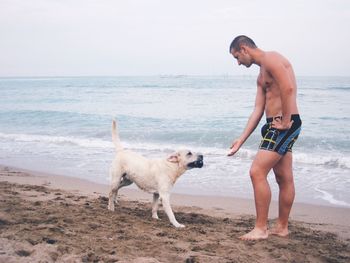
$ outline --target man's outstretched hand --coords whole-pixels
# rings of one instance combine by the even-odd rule
[[[231,145],[229,153],[228,152],[227,156],[233,156],[240,148],[242,144],[242,143],[239,139],[235,139],[237,140],[233,141],[232,145]]]

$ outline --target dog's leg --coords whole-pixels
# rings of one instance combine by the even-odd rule
[[[178,228],[181,227],[186,227],[184,225],[179,223],[176,219],[170,205],[169,194],[167,193],[160,193],[160,197],[162,201],[163,207],[170,221],[174,226]]]
[[[119,184],[112,184],[109,194],[109,200],[108,209],[112,211],[116,210],[115,209],[115,202],[118,203],[116,199],[118,192],[118,190]]]
[[[115,166],[111,168],[110,172],[112,180],[111,186],[109,194],[109,200],[108,209],[112,211],[116,210],[115,209],[115,203],[119,188],[121,182],[122,172],[121,172],[119,167],[117,166]]]
[[[112,185],[109,193],[109,197],[108,210],[114,211],[115,209],[115,201],[117,194],[118,188],[113,186]]]
[[[160,219],[159,218],[157,214],[159,203],[160,199],[159,201],[159,195],[158,193],[154,193],[153,196],[152,211],[152,218],[156,219]]]

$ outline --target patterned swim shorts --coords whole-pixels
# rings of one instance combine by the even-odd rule
[[[278,130],[274,128],[271,128],[271,126],[273,119],[282,118],[281,116],[276,117],[272,118],[267,118],[267,123],[262,127],[261,132],[263,138],[260,144],[259,149],[265,150],[274,151],[281,155],[285,155],[287,152],[291,152],[292,148],[300,133],[301,129],[302,122],[298,113],[293,115],[292,114],[290,119],[294,121],[290,129],[286,130]]]

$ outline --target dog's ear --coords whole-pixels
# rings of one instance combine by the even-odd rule
[[[176,153],[171,154],[167,159],[167,161],[174,163],[178,163],[179,161],[179,157],[178,153],[174,152]]]

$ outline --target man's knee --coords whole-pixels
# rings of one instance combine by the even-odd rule
[[[256,166],[252,166],[250,169],[249,173],[251,178],[251,180],[255,181],[257,180],[266,179],[266,174],[263,173],[261,168],[260,168]]]
[[[274,171],[275,177],[275,179],[278,185],[282,186],[285,185],[290,185],[294,183],[293,176],[294,175],[290,172],[288,172],[286,171],[285,173],[279,172]]]
[[[282,173],[277,171],[274,169],[275,179],[277,183],[278,185],[279,183],[279,185],[283,183],[283,178]]]

